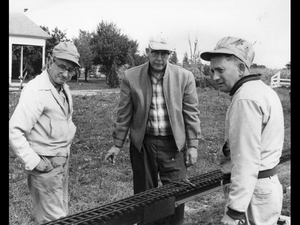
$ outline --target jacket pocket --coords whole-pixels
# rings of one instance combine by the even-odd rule
[[[68,139],[65,137],[67,136],[69,131],[68,128],[68,124],[66,120],[50,120],[50,124],[51,130],[49,137],[58,141],[60,140],[64,140]]]
[[[48,116],[44,115],[43,115],[39,118],[38,123],[40,126],[39,130],[42,130],[44,134],[44,136],[48,136],[52,133],[52,129],[51,120]],[[38,128],[37,126],[36,130]]]

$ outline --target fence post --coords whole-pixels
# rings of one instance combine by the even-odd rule
[[[280,76],[281,72],[280,71],[276,73],[278,74],[277,77],[277,87],[280,87]]]

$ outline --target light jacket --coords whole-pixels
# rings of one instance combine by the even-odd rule
[[[198,105],[198,100],[194,77],[192,73],[178,66],[167,63],[163,80],[163,90],[173,135],[175,139],[178,150],[181,150],[185,147],[186,143],[188,147],[198,147],[198,142],[200,138],[200,123]],[[130,140],[139,151],[141,149],[145,133],[152,95],[152,91],[151,82],[148,74],[149,62],[130,69],[126,71],[121,85],[120,98],[117,114],[117,119],[115,123],[115,131],[113,132],[114,144],[118,147],[122,147],[129,129],[130,131]]]
[[[39,155],[48,156],[65,156],[69,155],[70,147],[71,142],[76,132],[76,128],[72,121],[73,105],[71,94],[69,88],[65,83],[63,87],[69,101],[69,114],[65,111],[62,100],[61,100],[57,91],[50,81],[47,71],[43,71],[42,73],[28,83],[23,89],[17,106],[9,122],[9,142],[12,149],[24,164],[26,170],[33,170],[40,161]]]
[[[238,89],[232,97],[232,100],[226,114],[225,125],[225,140],[229,142],[230,155],[226,157],[221,150],[221,171],[225,174],[231,173],[231,179],[229,195],[227,205],[231,209],[240,212],[246,212],[254,191],[259,171],[271,169],[276,166],[279,162],[282,152],[284,137],[284,122],[282,105],[277,93],[260,80],[254,80],[245,83]]]

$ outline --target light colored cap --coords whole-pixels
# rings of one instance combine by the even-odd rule
[[[156,35],[158,36],[154,36],[150,38],[149,43],[149,48],[153,50],[161,50],[174,51],[174,47],[170,44],[167,38],[166,38],[161,35]]]
[[[80,56],[75,45],[69,42],[61,42],[53,48],[53,51],[52,56],[57,58],[62,59],[68,60],[73,62],[80,67],[82,66],[79,63],[79,58]]]
[[[227,36],[229,37],[225,37],[218,41],[218,42],[216,46],[213,51],[209,51],[201,53],[200,57],[204,60],[209,61],[211,60],[213,54],[227,54],[234,55],[245,63],[249,70],[251,66],[254,58],[255,54],[253,47],[251,43],[243,39],[235,37],[233,37]]]

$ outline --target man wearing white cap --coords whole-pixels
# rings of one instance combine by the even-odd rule
[[[223,176],[222,184],[226,200],[225,214],[221,220],[222,224],[231,225],[235,224],[268,225],[276,225],[281,212],[283,194],[281,185],[278,179],[276,167],[279,161],[282,152],[284,137],[284,125],[282,105],[278,96],[272,89],[260,80],[260,74],[251,74],[250,69],[254,56],[254,52],[252,44],[243,39],[234,37],[225,37],[220,40],[213,51],[204,52],[199,56],[205,60],[210,61],[210,66],[213,73],[213,79],[217,84],[220,90],[227,93],[232,96],[231,103],[227,110],[225,122],[225,143],[220,152],[220,163]]]
[[[173,47],[162,37],[150,38],[148,49],[146,49],[149,61],[144,64],[130,69],[126,71],[121,86],[120,101],[118,106],[117,117],[115,124],[115,130],[113,133],[114,143],[113,147],[109,150],[105,158],[114,163],[117,155],[122,147],[127,135],[129,129],[130,131],[130,155],[133,172],[134,193],[136,194],[158,186],[158,173],[162,183],[165,184],[175,181],[180,181],[186,177],[187,167],[193,165],[197,160],[197,154],[198,142],[200,138],[200,124],[198,106],[198,101],[194,77],[192,73],[178,66],[168,63],[169,54],[173,51]],[[172,225],[183,224],[184,216],[184,203],[175,209],[175,215],[167,218]],[[165,224],[166,221],[154,224]]]
[[[24,165],[29,189],[32,198],[33,206],[33,213],[36,224],[41,224],[68,215],[68,174],[70,150],[71,143],[76,131],[76,128],[72,121],[73,106],[71,94],[66,82],[70,80],[72,76],[76,74],[75,68],[80,67],[79,60],[79,54],[76,47],[72,43],[62,42],[54,47],[52,57],[52,61],[47,69],[30,81],[22,90],[19,102],[9,122],[9,143],[14,152]]]

